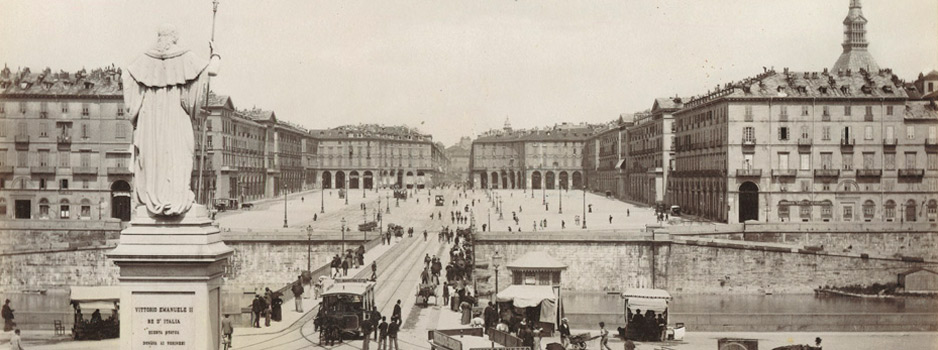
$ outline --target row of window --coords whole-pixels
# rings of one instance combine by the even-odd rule
[[[934,200],[930,200],[920,208],[915,201],[910,199],[903,205],[904,211],[902,218],[903,221],[912,222],[917,221],[923,211],[929,220],[934,221],[938,215],[938,201]],[[780,203],[778,206],[778,216],[780,220],[785,221],[791,220],[791,206],[798,206],[799,218],[803,221],[809,221],[813,216],[813,212],[814,206],[809,204],[800,204]],[[897,212],[897,205],[895,201],[891,200],[887,200],[883,207],[883,218],[888,221],[895,221]],[[872,200],[866,200],[861,207],[863,219],[870,222],[875,216],[876,206]],[[830,201],[826,201],[820,205],[820,218],[823,220],[828,220],[833,218],[833,206]],[[842,221],[853,221],[855,214],[853,205],[842,205]]]
[[[40,103],[40,111],[39,118],[49,118],[49,102],[44,101]],[[90,111],[91,103],[82,103],[81,106],[80,114],[83,119],[86,119],[90,117]],[[69,103],[65,102],[57,103],[62,116],[66,117],[70,110]],[[116,109],[115,116],[119,119],[124,117],[127,110],[121,102]],[[0,102],[0,118],[4,117],[8,114],[6,104],[12,104],[12,102]],[[20,114],[26,114],[28,109],[27,106],[27,102],[23,101],[18,102],[18,110]]]
[[[786,126],[780,126],[777,130],[777,137],[779,141],[789,141],[792,137],[792,132],[790,127]],[[750,126],[743,127],[743,142],[755,142],[755,128]],[[856,136],[854,132],[854,128],[850,126],[843,126],[841,130],[841,140],[853,140]],[[866,125],[864,127],[863,140],[874,140],[874,125]],[[805,125],[800,127],[800,138],[809,140],[813,138],[809,127]],[[831,126],[821,126],[821,140],[831,140]],[[914,140],[916,137],[915,126],[906,126],[906,131],[905,135],[907,140]],[[938,135],[938,127],[933,126],[929,126],[928,131],[927,138],[934,140]],[[893,126],[886,126],[885,139],[891,140],[895,138],[895,130]]]
[[[753,113],[753,106],[745,106],[744,113],[745,121],[752,121]],[[779,116],[786,117],[789,115],[789,105],[778,105],[779,111]],[[810,114],[811,106],[807,105],[802,105],[800,108],[800,116],[809,116]],[[845,105],[843,111],[844,116],[852,116],[853,112],[853,106]],[[873,106],[864,106],[864,116],[873,116]],[[830,116],[830,106],[824,105],[826,106],[822,106],[822,116]],[[894,115],[894,106],[886,106],[886,115],[890,116]]]
[[[862,164],[862,169],[880,169],[893,170],[897,169],[896,164],[896,153],[883,153],[883,166],[877,166],[877,157],[875,152],[864,152],[861,154]],[[834,166],[833,156],[833,152],[820,152],[818,169],[836,169],[851,170],[855,169],[854,161],[855,157],[853,153],[842,153],[841,158],[840,167]],[[917,169],[921,165],[917,161],[919,152],[911,151],[903,154],[904,163],[902,169]],[[775,169],[783,170],[794,169],[790,163],[790,152],[778,152],[777,155]],[[812,154],[808,153],[798,153],[799,164],[797,169],[802,170],[812,170]],[[926,159],[927,169],[932,170],[938,170],[938,153],[926,153]],[[754,154],[744,154],[742,161],[742,169],[753,169],[754,163]]]
[[[55,152],[45,149],[41,149],[34,152],[26,151],[16,151],[16,167],[24,168],[32,166],[49,167],[53,166],[62,167],[68,167],[72,166],[73,155],[77,153],[79,158],[79,166],[84,167],[90,167],[99,164],[97,157],[93,156],[98,153],[89,151],[69,152]],[[116,154],[113,157],[109,156],[110,162],[109,166],[127,168],[130,159],[129,154]],[[0,149],[0,166],[10,165],[7,158],[7,149]],[[36,154],[36,156],[31,159],[30,154]],[[53,158],[57,159],[57,163],[53,163]]]
[[[119,122],[115,124],[114,135],[115,139],[128,139],[131,132],[130,124],[125,122]],[[72,128],[70,124],[63,123],[55,127],[56,136],[58,136],[70,138]],[[88,139],[92,137],[92,129],[90,125],[86,123],[81,123],[78,128],[80,132],[78,136],[82,139]],[[51,123],[39,123],[39,137],[43,138],[50,137],[52,128]],[[16,136],[29,136],[29,128],[27,123],[22,121],[17,124]],[[7,137],[8,135],[6,124],[0,120],[0,137]]]

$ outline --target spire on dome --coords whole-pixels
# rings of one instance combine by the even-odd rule
[[[842,44],[843,52],[832,68],[832,72],[851,70],[858,71],[861,69],[868,71],[879,71],[879,66],[867,50],[869,44],[866,40],[866,30],[865,26],[868,22],[862,12],[862,8],[860,0],[851,0],[848,13],[843,22],[844,28],[844,41]]]
[[[512,128],[510,122],[509,117],[506,116],[506,118],[503,129],[507,132],[511,132],[512,130]]]

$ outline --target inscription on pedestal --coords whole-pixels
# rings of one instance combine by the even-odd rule
[[[194,343],[195,314],[194,293],[148,293],[134,292],[132,298],[133,302],[131,306],[133,311],[132,329],[133,349],[191,349]]]

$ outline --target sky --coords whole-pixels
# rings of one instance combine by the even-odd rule
[[[273,109],[279,118],[315,129],[362,123],[411,126],[433,135],[435,140],[451,146],[462,136],[473,136],[503,125],[507,118],[515,129],[548,126],[565,122],[607,123],[620,115],[649,109],[656,97],[701,95],[718,85],[756,75],[765,67],[817,72],[833,65],[842,51],[843,23],[850,0],[797,0],[775,1],[729,0],[644,0],[584,1],[516,0],[397,0],[393,1],[327,0],[314,1],[220,0],[215,25],[215,44],[222,58],[220,74],[211,81],[213,91],[231,96],[236,107]],[[210,0],[108,0],[0,0],[0,61],[15,70],[20,67],[63,69],[70,71],[113,64],[123,66],[154,44],[158,26],[164,22],[178,26],[181,45],[207,57],[212,31],[212,5]],[[913,81],[920,73],[938,69],[938,0],[863,0],[871,53],[881,67],[891,67],[900,78]]]

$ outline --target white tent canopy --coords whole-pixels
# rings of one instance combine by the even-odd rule
[[[641,310],[645,311],[650,310],[660,313],[668,309],[669,302],[672,298],[667,291],[660,289],[636,288],[628,288],[622,293],[622,297],[627,300],[627,308],[631,310]]]
[[[72,286],[70,292],[70,300],[77,303],[82,310],[93,310],[97,309],[112,310],[116,309],[115,303],[120,301],[120,286],[94,286],[90,287]]]
[[[497,294],[497,302],[512,302],[515,307],[536,307],[544,300],[556,301],[556,297],[551,286],[525,285],[512,285]]]

